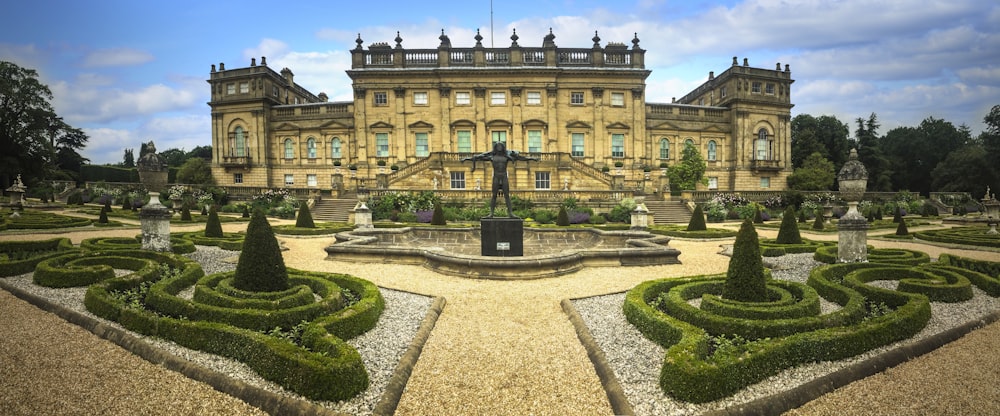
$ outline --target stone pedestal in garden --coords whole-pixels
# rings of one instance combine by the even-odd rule
[[[497,217],[481,218],[481,256],[510,257],[518,257],[523,256],[523,220],[519,218]]]
[[[630,229],[635,230],[644,230],[648,229],[649,223],[649,212],[643,201],[637,199],[637,207],[631,212],[630,221],[631,224]]]
[[[865,217],[858,211],[857,207],[866,190],[868,176],[864,165],[859,161],[856,149],[851,149],[849,158],[838,174],[838,183],[842,199],[848,202],[849,207],[848,212],[841,217],[838,222],[838,262],[844,263],[867,262],[867,230],[869,226]]]
[[[139,214],[142,234],[142,249],[161,252],[168,252],[172,250],[170,239],[170,219],[172,215],[170,211],[159,202],[159,192],[149,192],[150,201],[143,206]]]
[[[16,215],[18,209],[23,209],[24,198],[27,188],[22,182],[20,173],[18,174],[15,181],[6,191],[10,198],[9,202]]]
[[[354,223],[356,228],[367,229],[374,228],[372,220],[372,214],[370,209],[366,205],[363,201],[359,201],[358,206],[354,210]]]

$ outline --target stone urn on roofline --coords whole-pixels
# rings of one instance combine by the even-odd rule
[[[858,211],[857,207],[866,190],[868,175],[866,168],[858,159],[857,149],[851,149],[849,159],[844,165],[837,176],[841,198],[848,202],[849,210],[838,220],[838,262],[846,263],[867,262],[867,234],[868,224],[866,218]]]

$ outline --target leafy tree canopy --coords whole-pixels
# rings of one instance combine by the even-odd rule
[[[814,152],[808,158],[804,160],[801,167],[795,169],[793,173],[787,179],[789,189],[803,191],[826,191],[831,189],[834,184],[835,178],[834,164],[828,160],[819,152]]]
[[[210,164],[203,159],[195,157],[187,160],[179,169],[175,180],[180,183],[190,184],[209,185],[214,184]]]
[[[835,117],[826,115],[818,117],[814,117],[808,114],[800,114],[793,118],[791,125],[792,145],[792,167],[799,167],[813,153],[818,152],[825,158],[833,162],[836,170],[847,161],[850,148],[850,143],[848,138],[849,132],[848,126]]]
[[[671,188],[675,190],[694,190],[697,183],[707,184],[707,179],[703,177],[707,168],[707,164],[697,148],[692,145],[687,144],[682,152],[681,160],[675,165],[668,168],[667,175],[670,181]]]

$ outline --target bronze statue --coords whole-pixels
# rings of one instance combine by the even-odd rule
[[[472,169],[474,173],[476,166],[475,162],[481,160],[485,161],[487,160],[491,161],[493,169],[492,194],[490,205],[490,213],[487,218],[492,218],[494,214],[497,196],[503,190],[508,214],[509,218],[517,218],[513,213],[510,194],[510,187],[507,172],[507,163],[511,161],[515,162],[519,160],[532,161],[538,161],[538,158],[522,156],[517,151],[508,151],[503,142],[495,142],[491,152],[486,152],[462,159],[462,162],[470,160],[474,163]]]

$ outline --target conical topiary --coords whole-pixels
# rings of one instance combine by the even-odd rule
[[[696,205],[691,218],[687,227],[685,231],[703,231],[707,230],[703,209],[701,205]]]
[[[556,224],[559,226],[570,226],[568,214],[566,210],[565,206],[561,206],[557,216]]]
[[[882,220],[883,218],[883,214],[882,209],[883,208],[879,207],[877,209],[876,207],[875,219],[878,220]]]
[[[108,221],[107,211],[106,211],[102,209],[99,215],[98,223],[105,224],[107,224],[109,220]]]
[[[102,212],[111,212],[112,210],[110,203],[111,202],[110,197],[107,197],[105,200],[104,206],[102,208]]]
[[[901,219],[895,233],[895,235],[901,236],[905,236],[909,235],[907,226],[905,220]]]
[[[793,206],[789,206],[785,210],[776,240],[777,244],[802,244],[802,240],[795,217],[795,210]]]
[[[444,213],[443,208],[440,204],[435,204],[431,220],[431,225],[437,225],[441,226],[446,225],[446,221]]]
[[[203,205],[202,208],[201,215],[208,215],[208,207],[207,205]]]
[[[243,208],[242,218],[249,218],[250,216],[249,207],[248,205],[244,205]]]
[[[902,221],[902,217],[900,208],[897,206],[895,210],[894,209],[893,223],[899,223]]]
[[[129,210],[131,207],[131,201],[128,197],[124,197],[122,203],[122,205],[121,209],[124,210]]]
[[[723,298],[746,302],[763,302],[768,300],[766,282],[758,237],[751,220],[745,219],[737,235],[727,273],[723,294]]]
[[[187,205],[182,206],[181,216],[181,220],[184,221],[192,221],[192,217],[190,211],[190,210]]]
[[[815,230],[823,230],[824,228],[824,219],[822,213],[817,211],[814,223],[813,222],[812,229]]]
[[[295,227],[300,228],[316,228],[307,203],[302,202],[297,216],[296,221]]]
[[[216,209],[213,204],[208,213],[208,218],[206,223],[205,234],[204,232],[205,237],[216,238],[223,238],[223,232],[220,220]]]
[[[799,222],[805,224],[803,223],[807,223],[807,216],[804,208],[799,211]]]
[[[271,227],[262,211],[256,209],[251,216],[247,229],[242,251],[234,275],[233,285],[238,289],[257,292],[280,291],[288,288],[288,274],[281,253],[280,247]]]
[[[763,217],[759,206],[755,206],[755,208],[753,216],[753,223],[756,224],[762,224],[763,222]]]

